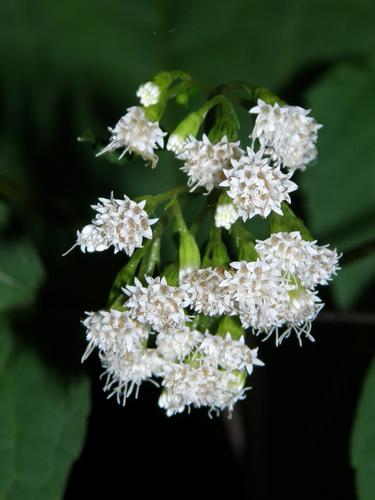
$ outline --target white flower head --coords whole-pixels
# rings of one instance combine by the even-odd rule
[[[128,352],[120,354],[110,353],[102,356],[102,364],[105,369],[104,374],[106,377],[104,391],[110,391],[109,398],[115,395],[118,403],[124,405],[128,396],[136,389],[136,399],[138,395],[139,388],[142,382],[147,380],[158,384],[152,380],[153,376],[159,377],[163,370],[163,363],[155,349],[145,348],[132,352]]]
[[[296,286],[287,282],[284,277],[279,268],[273,264],[272,265],[258,259],[256,262],[232,262],[231,266],[237,271],[224,282],[222,286],[228,286],[236,301],[240,319],[244,328],[252,327],[256,332],[263,331],[267,331],[271,328],[282,325],[285,319],[285,314],[286,308],[289,302],[289,291],[293,290]]]
[[[160,89],[158,85],[151,81],[149,81],[140,85],[136,93],[137,96],[140,100],[142,106],[146,107],[157,104],[159,100],[160,94]]]
[[[289,337],[291,333],[295,333],[297,337],[299,344],[302,345],[302,336],[303,336],[313,342],[314,338],[311,334],[312,322],[324,306],[324,304],[317,295],[317,293],[299,286],[296,290],[290,292],[290,300],[286,310],[285,321],[283,326],[270,331],[266,338],[275,332],[276,346],[280,345],[283,340]]]
[[[256,245],[256,249],[261,259],[269,263],[276,263],[284,273],[293,275],[300,280],[303,286],[309,289],[313,289],[318,285],[326,285],[333,277],[337,272],[339,268],[338,263],[340,256],[336,250],[331,250],[325,246],[319,246],[316,241],[303,241],[299,231],[293,232],[282,232],[274,233],[266,240],[257,240]]]
[[[214,217],[215,221],[215,226],[219,228],[223,227],[228,230],[230,229],[232,225],[236,222],[239,217],[239,215],[234,207],[233,203],[227,203],[223,204],[218,204],[216,208]]]
[[[109,128],[111,135],[110,143],[96,155],[98,156],[119,149],[124,149],[119,158],[121,159],[127,152],[135,153],[143,157],[146,161],[150,161],[153,167],[157,165],[158,158],[154,151],[155,149],[164,147],[164,137],[166,133],[162,131],[157,122],[152,122],[146,118],[144,107],[134,106],[127,109],[127,113],[118,121],[114,128]]]
[[[157,278],[146,277],[147,286],[143,286],[141,282],[135,277],[135,286],[129,285],[123,289],[124,293],[129,296],[126,306],[129,310],[130,316],[142,323],[148,325],[158,332],[162,332],[172,328],[174,329],[182,328],[189,319],[185,314],[184,309],[188,304],[187,296],[184,287],[177,287],[169,286],[165,278],[155,277]]]
[[[279,106],[279,104],[270,105],[259,99],[257,105],[250,110],[250,113],[257,115],[255,125],[251,136],[253,140],[258,139],[260,144],[272,158],[278,166],[284,166],[293,172],[298,169],[304,170],[307,164],[316,158],[317,152],[315,144],[317,140],[317,132],[322,126],[316,122],[314,118],[307,116],[311,111],[297,106]]]
[[[203,337],[203,334],[197,330],[192,330],[187,327],[182,327],[182,328],[171,330],[167,330],[157,335],[156,342],[158,352],[165,360],[174,362],[181,361],[200,343]]]
[[[225,135],[219,142],[212,144],[206,135],[203,135],[203,140],[198,140],[191,136],[186,143],[183,150],[183,155],[186,161],[181,169],[188,175],[188,185],[192,191],[200,187],[205,189],[207,193],[211,192],[214,187],[218,186],[220,182],[224,180],[224,176],[223,169],[231,167],[231,160],[238,160],[244,153],[239,146],[240,142],[230,143]]]
[[[292,174],[283,174],[279,168],[270,167],[269,158],[263,157],[264,151],[260,149],[256,154],[251,148],[247,148],[247,155],[242,156],[239,161],[232,159],[232,168],[223,170],[227,179],[219,184],[227,189],[227,193],[232,200],[235,208],[240,217],[245,221],[259,214],[263,217],[267,217],[272,211],[282,215],[281,204],[284,201],[290,203],[290,198],[289,193],[297,189],[297,185],[293,182],[289,180]]]
[[[258,348],[251,350],[245,343],[244,336],[241,336],[239,340],[233,340],[230,333],[228,333],[224,336],[218,335],[211,335],[210,333],[206,332],[199,349],[202,352],[214,363],[227,370],[237,370],[241,371],[246,370],[249,375],[252,373],[254,365],[263,366],[264,364],[257,356]]]
[[[86,329],[86,338],[88,342],[87,348],[82,358],[82,362],[89,356],[95,347],[105,353],[113,353],[118,354],[135,351],[142,347],[147,341],[149,330],[146,326],[130,318],[127,311],[119,311],[113,309],[109,311],[87,312],[86,317],[82,322]]]
[[[234,309],[234,303],[233,296],[228,293],[228,289],[222,285],[224,279],[229,274],[222,268],[213,268],[209,267],[207,268],[199,269],[185,276],[183,283],[185,285],[187,294],[189,298],[189,305],[195,311],[210,316],[218,316],[224,314],[232,314]]]
[[[212,412],[218,413],[226,408],[231,412],[235,403],[245,397],[245,391],[244,387],[246,376],[243,372],[224,370],[219,369],[212,365],[206,357],[202,362],[194,365],[186,363],[172,364],[167,367],[162,383],[164,389],[159,399],[159,406],[165,409],[168,416],[183,412],[186,407],[190,411],[191,407],[199,408],[202,407],[208,407],[210,417]]]
[[[102,251],[112,246],[115,253],[122,251],[131,256],[135,249],[142,246],[143,238],[152,239],[152,234],[151,225],[157,222],[158,219],[149,219],[147,212],[144,209],[146,202],[144,201],[138,203],[132,200],[125,195],[123,200],[119,199],[115,199],[112,194],[111,199],[99,198],[99,203],[91,206],[97,213],[91,224],[84,227],[82,231],[77,233],[77,241],[76,245],[80,246],[82,251]]]

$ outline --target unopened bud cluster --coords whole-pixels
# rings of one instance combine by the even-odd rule
[[[88,312],[83,322],[88,342],[83,361],[96,349],[104,370],[104,390],[123,405],[133,392],[137,397],[142,382],[151,381],[160,388],[159,405],[170,416],[192,408],[207,407],[209,412],[232,411],[235,403],[245,397],[247,377],[251,375],[254,367],[264,365],[258,357],[257,338],[273,337],[277,346],[293,333],[301,345],[303,338],[312,339],[312,323],[324,304],[318,296],[318,287],[329,283],[338,271],[339,252],[313,240],[303,223],[290,209],[291,195],[298,187],[293,176],[296,170],[303,170],[317,157],[316,140],[320,125],[301,107],[287,105],[271,94],[255,101],[250,111],[254,123],[248,133],[249,143],[241,145],[238,139],[238,121],[229,93],[213,96],[198,109],[192,111],[171,131],[165,131],[161,123],[167,105],[188,103],[189,91],[195,84],[185,72],[161,72],[138,88],[139,105],[128,108],[127,112],[111,130],[110,143],[99,151],[98,156],[119,151],[119,158],[128,153],[139,155],[154,168],[158,164],[157,148],[164,148],[164,137],[169,134],[166,149],[176,157],[176,167],[186,174],[186,184],[164,193],[144,195],[132,201],[128,196],[102,198],[92,207],[96,214],[91,222],[78,231],[76,245],[84,252],[104,251],[111,248],[128,256],[113,285],[107,307],[97,312]],[[169,230],[177,244],[175,262],[163,262],[160,240]],[[258,215],[269,222],[269,236],[262,240],[252,235],[252,219]],[[199,195],[204,202],[203,214],[190,227],[186,222],[189,207]],[[201,230],[201,220],[209,220],[209,233],[201,236],[202,245],[197,245],[196,232]]]

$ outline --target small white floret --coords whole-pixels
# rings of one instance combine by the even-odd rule
[[[136,94],[139,99],[142,106],[146,107],[157,104],[159,100],[160,94],[160,90],[159,86],[154,83],[150,81],[143,84],[141,84],[136,93]]]

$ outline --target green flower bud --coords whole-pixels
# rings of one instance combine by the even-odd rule
[[[200,267],[200,261],[201,261],[199,248],[193,235],[187,230],[180,232],[179,259],[179,278],[180,280],[187,274],[194,271]]]
[[[191,136],[195,137],[196,136],[203,121],[205,116],[198,111],[191,113],[185,117],[171,134],[168,141],[166,148],[176,154],[180,154],[182,151],[187,138]]]

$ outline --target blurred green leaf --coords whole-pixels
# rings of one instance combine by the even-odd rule
[[[359,500],[373,500],[375,497],[375,357],[366,376],[354,424],[351,447],[351,460],[353,468],[356,470],[356,481]]]
[[[361,294],[367,286],[370,286],[375,276],[375,255],[369,255],[344,266],[333,280],[332,287],[337,305],[342,308],[350,308],[351,305],[360,298]]]
[[[0,231],[2,231],[6,226],[10,217],[10,209],[7,203],[0,201]]]
[[[284,85],[299,71],[322,60],[327,61],[347,55],[354,57],[375,49],[374,15],[375,7],[373,0],[317,0],[313,2],[266,0],[262,2],[239,0],[231,5],[231,9],[218,9],[216,0],[190,2],[187,10],[185,4],[170,0],[110,1],[88,0],[57,2],[20,0],[16,2],[2,2],[0,14],[0,52],[7,94],[6,109],[23,111],[22,106],[17,106],[17,84],[27,81],[31,93],[38,96],[33,102],[36,124],[44,135],[51,130],[51,111],[68,85],[77,104],[77,115],[90,112],[88,101],[98,89],[125,105],[125,96],[133,95],[139,83],[165,67],[181,66],[194,73],[195,78],[216,82],[239,78],[270,87]],[[12,120],[17,123],[17,114],[12,113]],[[219,53],[221,64],[216,64]],[[237,33],[233,37],[233,25]]]
[[[10,307],[28,304],[34,299],[36,292],[44,277],[44,270],[39,257],[33,245],[25,240],[13,243],[4,243],[0,248],[0,311],[3,311]]]
[[[58,500],[62,498],[65,484],[71,465],[80,452],[85,433],[87,416],[89,409],[89,387],[87,379],[82,377],[65,380],[53,373],[49,367],[32,351],[13,342],[14,348],[10,348],[12,342],[9,327],[4,319],[0,317],[0,475],[0,500]]]
[[[309,225],[312,232],[323,243],[330,242],[344,252],[368,241],[375,237],[375,199],[374,195],[375,183],[375,150],[374,146],[375,124],[373,113],[375,106],[375,67],[369,64],[368,67],[354,67],[347,65],[339,66],[313,87],[308,95],[308,102],[312,109],[312,114],[324,126],[320,132],[318,144],[319,156],[318,164],[311,166],[299,177],[304,193]],[[338,306],[350,307],[374,274],[374,259],[366,258],[342,273],[342,277],[337,279],[333,290]]]

